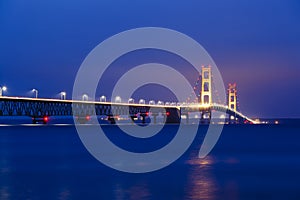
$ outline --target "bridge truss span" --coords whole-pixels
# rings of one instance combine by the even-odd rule
[[[200,112],[211,115],[211,112],[217,111],[233,116],[232,122],[237,123],[258,123],[237,111],[221,104],[196,104],[178,105],[174,106],[170,105],[155,105],[139,104],[121,103],[103,102],[83,101],[69,100],[47,99],[30,98],[10,97],[0,97],[0,116],[25,116],[32,117],[34,123],[40,119],[45,122],[51,116],[75,116],[80,119],[86,119],[86,116],[106,116],[111,123],[114,123],[114,117],[120,115],[126,115],[132,119],[137,118],[137,116],[141,117],[145,123],[145,119],[151,115],[155,122],[158,115],[165,117],[165,123],[180,123],[182,115],[184,115],[188,118],[190,113],[196,112]]]
[[[75,116],[83,122],[83,121],[87,120],[86,116],[106,116],[111,123],[114,123],[114,117],[120,115],[128,115],[132,119],[137,118],[137,116],[140,116],[144,123],[146,117],[150,114],[156,119],[159,114],[165,117],[166,123],[180,123],[180,108],[175,106],[137,104],[102,102],[83,101],[69,100],[47,99],[28,98],[12,97],[0,97],[0,116],[25,116],[32,117],[33,122],[42,121],[47,122],[49,116]]]

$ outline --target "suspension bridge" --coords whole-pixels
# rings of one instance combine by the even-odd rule
[[[228,86],[227,105],[224,104],[213,102],[212,93],[212,85],[211,67],[209,66],[203,67],[202,68],[201,74],[196,83],[195,90],[197,85],[201,85],[201,90],[196,101],[190,102],[190,97],[187,98],[187,102],[179,103],[174,102],[172,103],[159,101],[156,103],[151,100],[148,104],[143,100],[135,104],[133,99],[128,100],[128,102],[124,103],[120,101],[110,102],[106,102],[106,98],[102,96],[99,101],[87,101],[87,99],[77,100],[55,99],[37,98],[33,98],[0,96],[0,116],[27,116],[32,118],[32,123],[36,123],[41,122],[46,124],[52,116],[75,116],[76,120],[81,123],[85,123],[89,121],[91,116],[106,116],[106,120],[112,124],[116,123],[116,116],[125,115],[133,121],[140,117],[142,123],[146,123],[146,121],[149,117],[155,124],[158,116],[163,117],[165,123],[179,123],[185,118],[187,123],[189,123],[190,115],[194,113],[199,113],[201,122],[206,123],[210,123],[213,119],[212,113],[215,112],[224,113],[227,117],[226,123],[253,124],[259,123],[238,111],[236,84],[229,84]]]

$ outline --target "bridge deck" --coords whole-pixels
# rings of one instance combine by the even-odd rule
[[[188,115],[191,112],[206,112],[219,111],[233,116],[241,121],[247,121],[251,123],[256,123],[255,121],[238,112],[231,109],[226,106],[218,104],[183,104],[179,106],[167,105],[152,105],[128,103],[104,102],[90,101],[68,100],[38,98],[12,97],[0,97],[0,116],[30,116],[35,118],[47,116],[69,116],[76,115],[74,116],[101,115],[111,116],[118,115],[128,115],[132,117],[139,115],[146,117],[150,113],[155,116],[159,114],[163,115],[167,118],[167,122],[173,123],[179,122],[182,114]]]

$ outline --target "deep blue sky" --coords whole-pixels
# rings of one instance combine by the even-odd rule
[[[203,45],[215,61],[223,76],[225,83],[234,82],[238,83],[238,91],[241,111],[251,116],[266,117],[300,117],[300,4],[298,0],[242,1],[162,1],[158,0],[144,1],[100,1],[28,0],[24,1],[0,0],[0,85],[6,85],[10,89],[5,95],[20,96],[26,96],[28,91],[33,88],[37,88],[42,97],[54,97],[58,92],[65,90],[70,95],[76,73],[82,61],[91,50],[102,41],[111,36],[122,31],[137,27],[154,26],[170,28],[185,33]]]

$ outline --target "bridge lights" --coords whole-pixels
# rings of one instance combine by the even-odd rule
[[[121,103],[121,97],[120,96],[116,96],[115,99],[115,103]]]
[[[155,105],[155,101],[154,100],[150,100],[149,103],[149,105]]]
[[[106,102],[106,97],[105,96],[101,96],[100,98],[100,102]]]
[[[0,88],[0,96],[2,96],[3,92],[7,90],[7,87],[5,86],[1,87]]]
[[[36,89],[32,89],[32,92],[36,93],[35,94],[35,98],[38,98],[38,90]]]
[[[159,101],[158,100],[157,105],[164,105],[164,102],[163,101]]]
[[[134,104],[134,100],[135,99],[131,98],[128,100],[128,104]]]
[[[145,100],[144,99],[140,99],[139,102],[139,104],[145,104]]]
[[[66,100],[66,92],[62,92],[60,93],[61,97],[62,100]]]
[[[88,101],[88,95],[87,94],[83,94],[82,97],[82,101]]]

